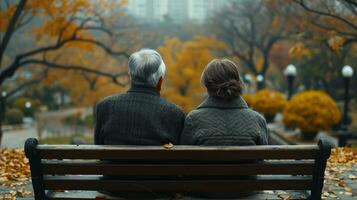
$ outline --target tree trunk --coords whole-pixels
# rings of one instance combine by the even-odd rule
[[[1,145],[3,133],[2,128],[2,122],[4,121],[5,117],[5,100],[4,98],[0,96],[0,145]]]
[[[1,147],[3,133],[2,128],[2,122],[0,119],[0,145]]]

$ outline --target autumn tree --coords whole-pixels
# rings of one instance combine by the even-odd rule
[[[82,71],[64,70],[58,69],[49,71],[46,78],[42,80],[42,83],[49,86],[56,85],[64,88],[71,98],[71,103],[78,106],[91,106],[104,97],[123,91],[129,83],[129,79],[125,75],[127,72],[126,60],[117,60],[100,49],[96,49],[88,52],[79,51],[73,48],[69,49],[65,48],[48,56],[54,59],[58,62],[64,65],[77,64],[85,65],[88,69],[96,69],[105,66],[106,72],[123,72],[123,77],[119,78],[121,86],[117,84],[112,80],[99,74],[92,73],[90,74]]]
[[[192,39],[193,40],[183,41],[175,37],[167,39],[163,45],[158,48],[166,64],[167,68],[164,85],[163,94],[166,98],[178,104],[187,112],[191,110],[200,103],[204,96],[205,92],[204,88],[200,83],[201,74],[206,65],[215,57],[213,52],[222,50],[224,46],[223,44],[215,39],[204,36],[197,36]]]
[[[351,43],[357,42],[357,2],[354,0],[319,0],[311,2],[304,0],[293,0],[296,4],[300,5],[305,12],[306,18],[309,23],[315,27],[315,31],[320,33],[324,33],[324,37],[322,37],[332,50],[338,50],[340,47],[345,46]],[[329,37],[328,39],[324,38]]]
[[[88,75],[99,75],[109,79],[114,83],[123,86],[126,84],[121,81],[121,77],[128,75],[125,72],[107,71],[101,66],[93,67],[89,67],[80,63],[63,63],[56,59],[52,59],[50,55],[65,48],[69,49],[74,48],[78,51],[90,52],[99,49],[113,56],[127,58],[129,51],[116,43],[122,44],[121,38],[125,33],[128,28],[125,24],[115,23],[114,19],[118,19],[118,17],[123,17],[122,6],[125,1],[109,2],[98,2],[82,0],[70,1],[72,0],[21,0],[15,1],[3,0],[0,5],[0,88],[9,87],[8,84],[14,86],[11,91],[7,91],[6,96],[0,95],[0,116],[2,120],[5,112],[5,100],[12,94],[29,85],[36,83],[43,78],[43,74],[47,74],[48,69],[56,69],[76,71]],[[15,75],[21,69],[25,70],[30,68],[41,68],[43,72],[36,74],[31,74],[31,78],[27,78],[26,82],[13,84],[13,80],[8,79]],[[24,41],[23,38],[28,38],[30,45],[24,45],[17,42]],[[0,142],[2,133],[0,119]],[[114,28],[119,32],[113,32]]]
[[[295,24],[289,24],[289,26],[300,26],[298,31],[300,36],[290,51],[291,58],[294,58],[299,65],[300,70],[299,75],[302,79],[304,84],[307,88],[314,88],[323,89],[335,97],[342,96],[342,91],[339,92],[338,88],[342,88],[343,81],[340,72],[342,67],[347,64],[353,65],[357,49],[356,45],[357,39],[357,2],[349,0],[319,0],[315,1],[297,0],[292,0],[298,7],[291,14],[300,20],[300,22],[303,26]],[[357,87],[352,87],[353,90],[357,91]]]
[[[289,2],[278,1],[281,3],[277,5],[277,1],[268,1],[261,0],[255,1],[234,2],[217,13],[214,16],[211,23],[212,31],[216,34],[217,38],[225,43],[227,47],[226,51],[226,55],[237,59],[247,71],[255,75],[262,74],[264,77],[271,65],[270,58],[270,53],[276,43],[286,38],[290,30],[285,27],[288,22],[287,14],[288,14],[291,8]]]

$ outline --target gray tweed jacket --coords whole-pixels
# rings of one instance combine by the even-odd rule
[[[268,144],[268,133],[264,117],[249,108],[246,103],[241,97],[228,101],[223,100],[212,97],[207,97],[197,109],[190,112],[186,118],[183,132],[180,140],[180,144],[193,145],[263,145]]]
[[[182,131],[185,117],[184,112],[176,105],[167,101],[160,97],[159,91],[155,88],[139,86],[132,86],[132,88],[126,93],[108,97],[96,104],[95,113],[96,118],[95,125],[95,144],[122,145],[162,145],[170,142],[174,144],[178,144],[180,135]]]

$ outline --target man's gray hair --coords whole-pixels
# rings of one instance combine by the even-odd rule
[[[132,83],[138,85],[142,85],[155,87],[159,81],[160,77],[163,77],[165,73],[166,67],[160,55],[157,51],[150,49],[143,49],[139,51],[132,54],[129,59],[128,63],[129,69],[129,73],[131,77]]]

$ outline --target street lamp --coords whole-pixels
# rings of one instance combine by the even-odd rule
[[[27,101],[25,104],[25,108],[30,109],[32,105],[31,102]]]
[[[258,74],[256,78],[258,90],[262,89],[263,88],[264,76],[260,74]]]
[[[247,82],[247,84],[251,84],[253,80],[252,76],[249,74],[245,74],[244,78]]]
[[[348,114],[349,94],[349,89],[350,81],[353,75],[353,70],[351,66],[350,66],[347,65],[342,68],[342,76],[344,77],[345,83],[345,92],[344,103],[343,116],[341,125],[340,130],[338,134],[338,145],[341,147],[345,146],[347,142],[348,136],[349,138],[348,131]]]
[[[248,93],[250,93],[250,88],[253,81],[253,79],[251,75],[249,74],[245,74],[244,77],[244,81],[245,81],[247,85],[247,89],[246,87]]]
[[[284,72],[285,77],[286,76],[288,84],[288,100],[290,100],[292,96],[293,92],[293,82],[295,77],[297,73],[296,67],[294,65],[290,64],[286,67],[286,68]]]
[[[342,68],[342,76],[344,77],[345,83],[345,89],[344,106],[342,123],[342,127],[341,125],[342,130],[347,131],[348,123],[348,113],[349,95],[349,91],[350,81],[353,75],[353,70],[351,66],[347,65]]]

